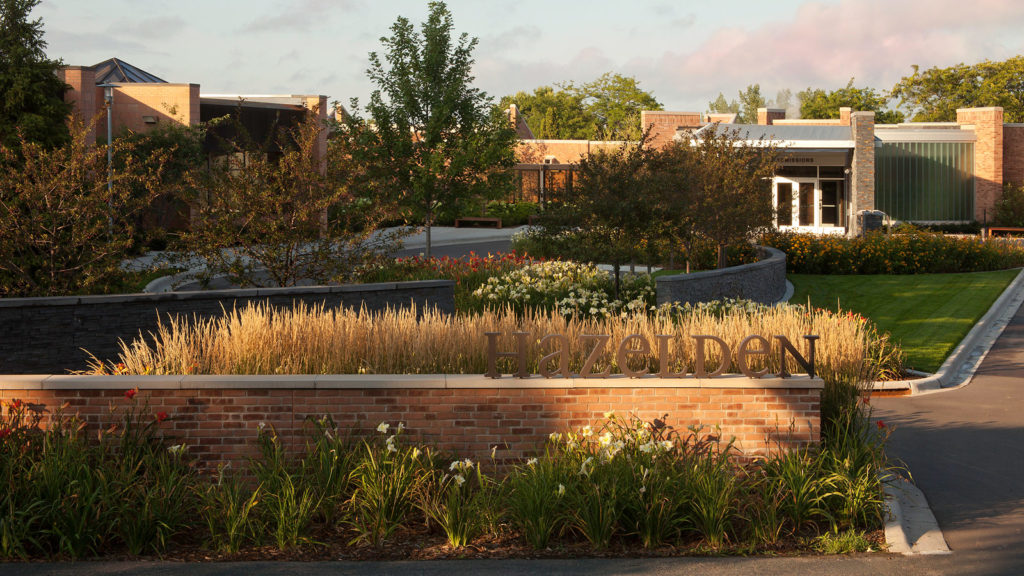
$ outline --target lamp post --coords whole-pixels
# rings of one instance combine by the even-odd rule
[[[113,89],[118,86],[115,84],[105,83],[96,85],[104,89],[104,99],[107,115],[107,141],[108,177],[107,185],[108,191],[108,207],[112,205],[113,192],[112,187],[112,119],[113,95]],[[109,231],[112,235],[112,215],[108,215],[108,225]]]

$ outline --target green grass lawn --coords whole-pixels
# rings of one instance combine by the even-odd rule
[[[993,272],[954,274],[896,275],[821,275],[791,274],[787,276],[795,287],[792,303],[810,302],[817,307],[855,311],[873,320],[880,329],[887,331],[901,344],[907,358],[907,367],[928,372],[935,372],[946,358],[1017,274],[1018,269]]]

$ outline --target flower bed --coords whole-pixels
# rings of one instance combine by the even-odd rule
[[[273,424],[254,423],[253,458],[245,470],[220,469],[212,475],[198,472],[196,448],[172,440],[177,417],[149,408],[147,394],[130,390],[111,400],[104,417],[113,419],[98,439],[77,417],[57,412],[43,424],[28,402],[7,401],[0,412],[0,470],[8,488],[0,494],[0,558],[59,558],[151,554],[167,558],[389,557],[389,548],[422,556],[438,549],[461,555],[465,546],[502,556],[554,549],[554,553],[649,553],[668,554],[816,550],[832,545],[840,534],[868,547],[881,521],[880,475],[889,474],[880,449],[888,433],[857,425],[821,448],[773,452],[755,464],[739,465],[729,441],[712,429],[676,427],[668,417],[647,420],[609,413],[597,424],[558,430],[530,457],[505,462],[500,439],[489,454],[473,459],[408,439],[403,421],[380,421],[358,429],[341,428],[327,415],[306,420],[304,443],[281,435]]]
[[[996,239],[985,241],[975,237],[956,237],[910,229],[896,234],[871,233],[856,238],[788,232],[775,232],[764,235],[760,243],[779,249],[787,254],[787,272],[813,274],[909,274],[986,271],[1012,268],[1024,266],[1024,248],[1015,242]]]

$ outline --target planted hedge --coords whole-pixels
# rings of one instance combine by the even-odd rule
[[[787,272],[806,274],[915,274],[992,271],[1024,266],[1024,248],[1012,240],[992,239],[985,241],[976,237],[956,237],[913,229],[893,234],[871,233],[857,238],[789,232],[766,233],[760,242],[764,245],[773,247],[787,253]]]

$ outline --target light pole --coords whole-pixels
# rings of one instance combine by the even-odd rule
[[[118,86],[115,84],[105,83],[96,86],[104,88],[104,100],[107,113],[107,142],[108,174],[107,189],[108,187],[108,207],[112,207],[112,200],[113,196],[112,185],[112,120],[113,94],[113,89]],[[108,224],[109,232],[112,233],[112,215],[108,215]]]

